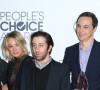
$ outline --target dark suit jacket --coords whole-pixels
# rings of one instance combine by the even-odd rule
[[[87,90],[100,90],[100,43],[95,40],[94,39],[94,43],[91,51],[87,65],[85,75],[86,73],[86,77],[88,78],[89,85],[89,89]],[[72,73],[72,77],[71,90],[74,90],[76,88],[77,84],[77,78],[79,74],[81,69],[80,70],[79,57],[79,44],[80,43],[76,44],[70,47],[66,48],[65,55],[63,62],[64,63],[68,65],[70,69],[70,70]]]
[[[69,73],[68,69],[65,64],[62,64],[57,62],[53,60],[51,61],[51,65],[49,77],[47,85],[47,89],[45,90],[69,90],[70,89],[69,82],[70,84],[69,79]],[[34,62],[28,65],[23,69],[22,80],[21,86],[21,90],[35,90],[34,87],[34,69],[35,65]]]
[[[0,58],[0,90],[2,90],[2,87],[1,82],[4,84],[6,84],[6,76],[7,66],[7,62],[3,60]]]

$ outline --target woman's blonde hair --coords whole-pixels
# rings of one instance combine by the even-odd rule
[[[1,48],[2,50],[3,57],[8,60],[11,60],[13,57],[10,53],[8,49],[8,44],[7,40],[10,38],[13,38],[18,45],[22,48],[24,55],[28,55],[29,53],[28,49],[27,48],[26,42],[24,38],[21,34],[21,33],[17,31],[13,31],[11,32],[6,34],[3,40]]]

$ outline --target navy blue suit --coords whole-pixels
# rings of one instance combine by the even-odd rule
[[[89,89],[87,90],[100,90],[100,42],[97,42],[95,39],[94,41],[93,46],[90,54],[86,69],[86,72],[85,72],[87,79],[88,77]],[[80,72],[81,71],[79,61],[79,43],[76,44],[67,48],[66,49],[64,58],[63,63],[67,64],[69,66],[70,70],[72,73],[72,77],[71,90],[74,90],[77,86],[77,79]]]
[[[51,62],[50,72],[49,76],[46,90],[69,90],[70,89],[70,85],[69,87],[70,84],[69,79],[69,72],[66,66],[66,65],[59,63],[53,60]],[[28,65],[23,69],[22,80],[21,86],[21,90],[35,90],[34,87],[34,73],[35,65],[33,61],[32,63]]]

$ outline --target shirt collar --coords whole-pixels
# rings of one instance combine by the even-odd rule
[[[89,50],[91,50],[92,47],[94,42],[94,38],[92,42],[87,48],[86,51]],[[79,43],[79,50],[83,50],[83,49],[80,45]]]
[[[35,58],[35,64],[37,68],[42,69],[48,65],[52,60],[51,56],[50,59],[46,62],[41,64],[41,67],[39,64]]]

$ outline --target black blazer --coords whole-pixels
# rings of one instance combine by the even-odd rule
[[[69,83],[69,72],[67,67],[66,66],[66,65],[59,63],[53,60],[52,59],[51,64],[50,73],[47,85],[47,89],[45,90],[69,90],[70,86],[69,85],[70,81]],[[28,65],[23,69],[22,80],[21,86],[21,90],[35,90],[34,87],[34,69],[35,65],[34,62]]]
[[[3,60],[0,58],[0,90],[2,90],[2,87],[1,82],[4,84],[6,84],[6,76],[7,66],[7,62]]]
[[[98,42],[95,40],[94,39],[94,43],[90,54],[86,69],[86,72],[85,73],[88,79],[89,85],[89,89],[87,90],[100,90],[100,42]],[[74,90],[76,88],[77,84],[77,78],[79,74],[81,69],[80,70],[79,57],[79,44],[80,43],[76,44],[70,47],[66,48],[65,54],[64,58],[63,63],[67,64],[69,66],[70,70],[72,73],[72,77],[71,90]]]
[[[34,58],[28,55],[26,55],[26,56],[21,63],[20,66],[19,70],[16,76],[16,80],[15,83],[16,81],[15,88],[16,90],[20,90],[21,86],[20,88],[21,84],[21,80],[22,72],[23,67],[29,63],[31,63]],[[13,86],[11,82],[10,81],[12,74],[12,72],[16,63],[17,59],[16,61],[17,57],[16,59],[12,59],[12,60],[8,62],[7,72],[6,79],[8,87],[9,90],[13,90],[12,86]],[[23,88],[23,90],[24,90],[24,89]]]

